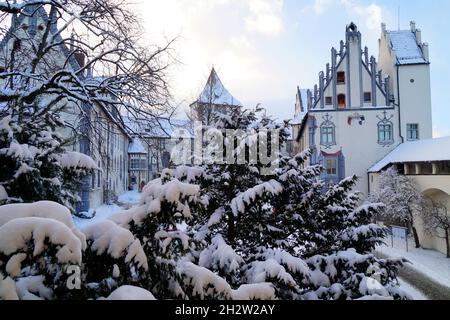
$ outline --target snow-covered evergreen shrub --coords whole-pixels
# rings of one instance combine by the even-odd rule
[[[66,153],[62,147],[64,142],[60,134],[55,131],[63,126],[58,114],[51,111],[44,113],[28,113],[22,109],[20,115],[15,108],[9,115],[3,115],[0,121],[0,183],[3,195],[0,200],[0,204],[23,202],[33,202],[41,200],[48,200],[57,202],[66,206],[74,212],[74,205],[79,201],[78,192],[83,177],[89,174],[91,170],[97,168],[90,158],[85,161],[78,162],[76,166],[71,166],[74,157],[81,157],[76,152]]]
[[[206,213],[196,216],[195,237],[209,244],[200,254],[198,263],[226,279],[234,290],[239,290],[242,286],[271,283],[274,295],[269,298],[294,299],[356,299],[367,296],[389,296],[397,298],[405,297],[396,286],[396,271],[403,261],[378,259],[371,253],[376,245],[382,241],[386,230],[372,223],[372,217],[383,205],[370,203],[360,205],[359,195],[352,191],[357,177],[346,178],[337,185],[327,186],[320,178],[322,167],[304,165],[309,156],[308,152],[290,158],[277,154],[279,168],[270,175],[260,175],[265,168],[261,162],[255,163],[248,160],[233,164],[205,164],[199,183],[203,194],[209,198]],[[265,116],[258,117],[257,113],[235,109],[229,115],[216,114],[215,128],[239,129],[245,132],[263,131],[267,129],[279,129],[280,144],[285,143],[287,138],[286,130],[287,124],[278,125]],[[248,153],[255,138],[248,135],[244,142],[228,142],[225,147],[233,147],[235,156],[242,152]],[[375,268],[380,275],[377,279],[372,277]]]
[[[84,292],[78,293],[84,297],[97,298],[103,296],[122,285],[129,285],[136,284],[148,285],[147,278],[148,264],[146,256],[139,240],[134,237],[132,233],[128,230],[119,226],[110,220],[106,220],[86,227],[82,230],[86,236],[87,240],[87,248],[84,252],[83,257],[82,279]]]
[[[66,267],[71,266],[81,266],[82,258],[82,241],[63,223],[54,219],[35,217],[27,217],[14,219],[0,226],[0,273],[11,278],[16,282],[17,292],[20,299],[44,299],[59,298],[67,296],[67,280]]]
[[[132,232],[141,242],[148,259],[149,290],[159,299],[172,298],[184,298],[191,297],[186,290],[190,291],[190,285],[186,283],[186,276],[191,276],[184,274],[180,268],[180,263],[185,264],[193,259],[201,243],[192,239],[192,234],[185,231],[184,226],[203,208],[205,200],[200,197],[199,186],[183,182],[173,177],[170,170],[164,170],[160,178],[153,180],[144,188],[140,204],[136,207],[117,214],[110,219]]]

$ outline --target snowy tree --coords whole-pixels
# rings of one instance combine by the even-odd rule
[[[205,268],[193,264],[201,243],[192,239],[192,233],[185,229],[186,224],[203,209],[207,199],[200,196],[199,186],[183,182],[173,177],[171,170],[165,169],[159,178],[152,181],[144,188],[140,205],[127,211],[119,213],[111,218],[116,223],[132,232],[141,242],[148,260],[148,269],[149,281],[146,286],[158,299],[177,298],[220,298],[225,296],[223,289],[226,281],[220,279]],[[204,274],[209,276],[203,279]]]
[[[0,129],[1,185],[0,201],[7,202],[20,201],[55,200],[72,208],[79,197],[72,191],[79,189],[79,184],[86,173],[77,169],[61,172],[56,159],[62,147],[83,140],[90,149],[101,148],[89,139],[111,129],[97,120],[106,112],[122,126],[120,115],[127,114],[130,118],[152,120],[161,117],[169,117],[175,109],[170,106],[166,72],[173,61],[170,47],[173,41],[161,46],[149,46],[142,43],[142,28],[131,4],[121,0],[19,0],[15,1],[0,1],[0,33],[3,37],[0,59],[0,118],[13,132]],[[70,141],[63,141],[56,131],[70,136]],[[83,153],[87,147],[80,148]]]
[[[86,156],[72,152],[65,152],[62,146],[64,142],[57,129],[63,127],[58,115],[50,111],[45,114],[24,116],[20,122],[18,117],[6,116],[0,120],[0,184],[5,191],[7,196],[0,203],[27,202],[33,202],[41,200],[48,200],[60,203],[68,207],[74,212],[75,204],[79,201],[78,192],[83,177],[88,175],[94,169],[98,169],[93,160]]]
[[[422,218],[426,231],[430,234],[437,237],[441,238],[445,241],[446,247],[446,252],[447,258],[450,258],[450,214],[445,204],[434,201],[430,199],[426,199],[426,207],[421,211],[420,215]]]
[[[103,104],[125,113],[134,118],[151,118],[157,116],[170,114],[171,110],[168,104],[168,90],[165,73],[172,60],[170,48],[172,41],[163,46],[144,46],[142,42],[142,28],[133,6],[122,0],[17,0],[19,1],[0,1],[1,22],[0,30],[6,41],[0,57],[4,68],[0,75],[1,86],[0,99],[6,110],[12,110],[12,116],[21,119],[23,110],[31,109],[36,113],[42,114],[53,109],[60,101],[73,103],[81,114],[86,113],[86,105]],[[47,103],[41,105],[43,97]]]
[[[326,186],[320,179],[321,167],[304,165],[309,153],[301,154],[293,158],[283,157],[274,149],[279,168],[267,176],[260,173],[268,166],[260,160],[253,162],[247,157],[242,162],[205,164],[203,168],[204,172],[197,180],[208,199],[206,215],[199,216],[196,227],[196,238],[209,243],[201,253],[198,264],[215,272],[228,282],[234,290],[266,283],[265,292],[272,290],[271,298],[294,299],[356,299],[369,296],[403,298],[407,297],[396,287],[396,271],[403,261],[377,259],[371,252],[384,238],[386,230],[370,222],[382,205],[369,203],[360,206],[359,194],[352,192],[357,177],[350,177],[333,186]],[[280,145],[286,142],[285,125],[278,125],[272,120],[255,112],[237,110],[228,115],[218,114],[214,127],[243,130],[246,140],[228,140],[224,132],[225,147],[231,147],[233,156],[237,158],[242,152],[248,156],[254,142],[262,138],[254,132],[277,129]],[[270,150],[270,138],[261,150]],[[379,276],[374,281],[374,272]]]
[[[113,290],[123,285],[143,285],[147,284],[147,272],[149,268],[147,258],[139,240],[128,230],[119,226],[110,220],[107,220],[88,226],[82,230],[86,237],[87,247],[83,254],[82,279],[82,287],[81,291],[75,293],[77,298],[87,299],[88,298],[98,298],[108,294]]]
[[[379,190],[372,195],[371,196],[371,200],[385,204],[384,209],[380,210],[380,214],[382,218],[386,219],[390,222],[405,224],[413,234],[416,248],[420,248],[420,241],[414,222],[414,212],[421,212],[424,208],[425,205],[423,196],[417,189],[413,181],[406,176],[399,174],[395,168],[391,167],[382,173],[380,177]]]

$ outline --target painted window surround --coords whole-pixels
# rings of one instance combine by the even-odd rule
[[[320,127],[320,145],[323,146],[328,149],[332,146],[336,145],[336,131],[335,124],[331,121],[333,117],[331,116],[327,113],[326,115],[322,117],[324,121],[322,123]]]

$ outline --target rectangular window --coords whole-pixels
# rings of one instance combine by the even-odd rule
[[[327,175],[336,175],[337,173],[337,159],[333,158],[329,159],[325,159],[325,168]]]
[[[380,124],[378,127],[378,136],[379,142],[385,142],[392,141],[392,125],[390,124]]]
[[[325,104],[328,105],[332,105],[332,98],[331,96],[327,96],[326,98],[325,96]]]
[[[335,128],[331,127],[322,127],[322,144],[330,144],[334,143],[333,130]]]
[[[417,124],[407,124],[407,139],[410,141],[418,140],[419,138],[419,125]]]
[[[372,97],[371,92],[365,92],[364,95],[364,101],[365,103],[369,103],[372,102]]]
[[[337,84],[345,84],[345,72],[344,72],[340,71],[342,72],[337,72]]]
[[[131,159],[130,165],[131,169],[133,169],[138,170],[140,167],[140,160],[138,159]]]

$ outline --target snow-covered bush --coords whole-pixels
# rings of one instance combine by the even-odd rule
[[[25,299],[29,298],[30,294],[36,298],[47,299],[64,296],[67,291],[67,280],[66,267],[71,266],[81,266],[82,258],[82,241],[63,223],[54,219],[35,217],[27,217],[14,219],[0,226],[0,273],[15,280],[19,297]]]
[[[98,300],[156,300],[152,293],[142,288],[133,286],[126,285],[120,287],[115,290],[106,298],[101,298]]]
[[[106,220],[92,225],[88,226],[82,230],[86,236],[87,240],[87,248],[84,253],[83,258],[83,288],[85,297],[90,297],[97,298],[107,293],[121,285],[130,284],[147,284],[148,261],[140,242],[129,230],[121,227],[109,220]]]
[[[86,238],[84,234],[78,230],[74,224],[70,210],[62,205],[49,201],[40,201],[33,203],[26,203],[12,204],[0,206],[0,226],[1,226],[10,221],[17,218],[36,217],[45,218],[57,220],[61,222],[69,228],[75,236],[79,238],[82,244],[83,250],[86,246]]]
[[[192,259],[201,243],[192,240],[192,235],[184,230],[183,226],[202,210],[204,200],[200,198],[199,186],[179,181],[171,176],[171,170],[164,170],[160,178],[152,181],[144,188],[139,206],[117,214],[109,218],[122,227],[127,229],[140,240],[148,261],[150,288],[152,293],[158,298],[183,298],[187,297],[183,290],[183,282],[177,269],[178,262],[183,258]]]

